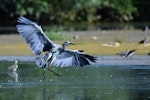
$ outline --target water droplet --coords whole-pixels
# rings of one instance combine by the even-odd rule
[[[42,80],[38,80],[41,82],[42,82]]]
[[[21,82],[19,85],[22,86]]]
[[[113,75],[110,75],[110,77],[113,77]]]
[[[53,80],[54,79],[50,79],[51,83]]]
[[[68,69],[65,70],[68,71]]]

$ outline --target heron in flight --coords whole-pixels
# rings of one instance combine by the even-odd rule
[[[79,66],[90,65],[92,61],[93,62],[96,62],[96,57],[86,54],[84,54],[82,50],[69,50],[65,48],[70,45],[74,45],[74,44],[68,41],[63,42],[61,47],[60,45],[54,43],[49,39],[48,38],[43,31],[41,27],[36,23],[22,16],[21,15],[18,19],[18,23],[16,27],[18,31],[25,41],[30,47],[31,51],[36,55],[41,55],[42,52],[46,52],[45,55],[41,56],[36,58],[36,63],[38,67],[42,68],[44,73],[45,73],[45,69],[47,68],[51,71],[57,75],[59,75],[58,74],[51,70],[50,67],[51,65],[56,66],[64,67],[73,66]]]
[[[133,50],[127,50],[116,54],[122,56],[124,58],[130,57],[135,53],[136,49],[131,49]]]

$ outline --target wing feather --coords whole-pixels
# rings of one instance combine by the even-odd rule
[[[34,22],[30,21],[30,20],[22,16],[18,18],[18,25],[16,26],[17,30],[24,39],[26,43],[30,45],[30,48],[33,53],[37,55],[40,55],[41,53],[42,52],[49,51],[49,49],[50,49],[54,46],[56,45],[51,41],[48,38],[43,31],[41,27]]]
[[[53,60],[52,64],[53,66],[57,66],[60,67],[58,66],[62,67],[75,66],[79,66],[90,65],[90,62],[96,62],[96,58],[90,55],[84,54],[80,52],[77,52],[69,50],[66,50],[57,55],[55,59]]]

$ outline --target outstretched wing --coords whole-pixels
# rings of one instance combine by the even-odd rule
[[[55,66],[65,67],[72,66],[79,66],[90,65],[90,62],[96,62],[96,57],[90,56],[92,55],[83,54],[82,52],[78,51],[64,50],[66,51],[64,51],[57,55],[55,59],[53,60],[52,65]]]
[[[129,50],[127,56],[132,56],[136,50],[137,49],[132,49],[134,50]]]
[[[40,55],[42,51],[43,52],[50,50],[54,45],[55,47],[55,44],[51,41],[50,41],[43,31],[41,27],[41,26],[38,25],[34,22],[33,22],[26,18],[22,16],[18,18],[18,25],[16,26],[18,31],[20,34],[24,39],[26,43],[30,45],[30,48],[33,53],[37,55]]]

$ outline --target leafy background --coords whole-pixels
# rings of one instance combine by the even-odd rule
[[[74,24],[91,24],[113,22],[141,22],[150,21],[150,17],[149,16],[150,12],[149,8],[150,4],[150,0],[1,0],[0,3],[0,26],[11,26],[16,24],[17,17],[21,15],[22,15],[40,22],[44,25],[54,25],[52,24],[59,25],[69,25],[73,23]]]

